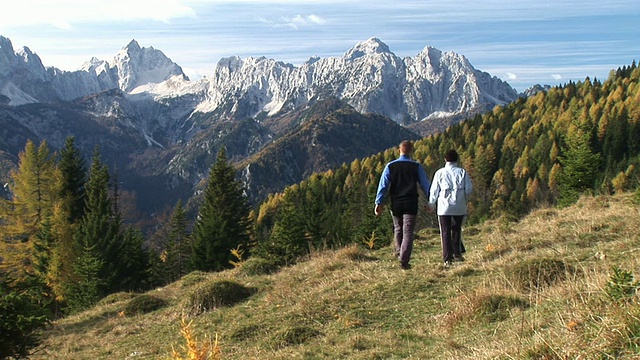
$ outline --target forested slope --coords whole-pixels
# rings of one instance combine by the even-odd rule
[[[640,141],[640,72],[635,64],[612,71],[605,83],[595,79],[553,88],[528,99],[522,98],[508,105],[450,127],[446,131],[415,142],[414,158],[422,163],[430,176],[444,164],[443,153],[455,148],[461,156],[461,163],[471,174],[475,190],[470,202],[468,220],[472,223],[503,216],[516,220],[539,206],[572,204],[583,192],[609,194],[636,188],[638,184]],[[281,194],[274,195],[261,205],[257,219],[257,255],[276,258],[285,253],[291,258],[291,250],[304,254],[314,248],[339,245],[375,237],[388,237],[390,233],[389,219],[376,220],[373,216],[373,199],[378,180],[386,162],[398,157],[395,147],[372,157],[356,160],[326,173],[314,175],[299,184],[291,186]]]

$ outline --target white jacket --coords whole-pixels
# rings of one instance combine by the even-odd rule
[[[437,215],[466,215],[467,211],[467,200],[473,190],[471,181],[465,169],[458,167],[457,163],[447,162],[444,167],[436,171],[431,185],[429,199],[429,206],[433,208],[437,206]]]

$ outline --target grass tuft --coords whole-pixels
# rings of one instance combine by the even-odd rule
[[[512,283],[518,288],[524,290],[531,290],[538,289],[555,284],[564,280],[569,273],[573,272],[573,268],[564,261],[546,258],[535,258],[516,263],[512,266],[509,272]]]
[[[204,281],[208,278],[208,274],[206,272],[200,271],[194,271],[182,277],[182,279],[180,280],[182,287],[190,287],[194,285]]]
[[[255,290],[244,286],[236,282],[227,280],[214,280],[201,285],[194,289],[188,297],[185,307],[187,313],[193,315],[198,315],[210,310],[213,310],[223,306],[232,306],[245,300],[254,294]]]
[[[280,348],[289,346],[294,345],[299,345],[323,334],[314,328],[303,326],[295,326],[297,327],[288,328],[275,334],[273,341],[276,348]]]
[[[249,276],[269,275],[277,272],[281,268],[275,261],[262,258],[258,257],[250,257],[249,259],[245,260],[239,268],[240,273]]]
[[[129,300],[137,296],[135,293],[125,292],[117,292],[119,293],[114,293],[107,296],[102,299],[98,302],[97,306],[102,306],[111,304],[123,301]]]
[[[165,300],[158,297],[146,294],[142,294],[135,297],[128,302],[125,306],[124,311],[124,315],[136,315],[149,313],[165,307],[168,304]]]

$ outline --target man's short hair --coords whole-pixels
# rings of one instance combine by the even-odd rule
[[[450,150],[445,153],[445,160],[448,162],[457,162],[459,158],[458,153],[454,150]]]
[[[399,147],[400,151],[404,154],[409,154],[413,152],[413,145],[410,141],[406,140],[404,140],[400,143]]]

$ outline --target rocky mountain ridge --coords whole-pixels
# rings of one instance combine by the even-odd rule
[[[134,189],[139,195],[151,189],[180,193],[183,198],[191,196],[196,185],[205,177],[219,147],[226,146],[231,160],[246,167],[249,160],[262,162],[254,156],[270,145],[300,142],[277,142],[289,133],[308,134],[299,130],[304,125],[306,112],[318,103],[335,101],[354,110],[348,121],[360,114],[373,114],[391,119],[385,126],[415,128],[404,135],[432,132],[464,117],[515,100],[518,95],[506,82],[474,68],[464,56],[427,47],[414,57],[398,58],[380,39],[372,38],[357,44],[341,57],[311,58],[299,67],[263,57],[249,58],[230,57],[221,59],[212,75],[192,82],[182,70],[158,49],[141,47],[134,39],[118,52],[110,62],[93,58],[76,71],[64,71],[43,65],[38,55],[27,48],[14,50],[9,39],[0,36],[0,122],[6,130],[0,137],[0,158],[17,164],[17,155],[28,138],[34,141],[47,140],[55,150],[61,146],[66,136],[75,135],[84,153],[90,154],[95,144],[103,147],[105,156],[135,182]],[[371,125],[380,130],[380,124],[373,117],[360,116],[361,134],[371,139],[344,138],[345,144],[331,144],[343,149],[365,141],[376,142],[377,147],[363,146],[373,152],[381,145],[391,148],[397,141],[388,142],[371,136]],[[348,160],[336,159],[308,159],[309,163],[322,165],[305,169],[303,173],[326,170]],[[248,188],[266,189],[263,185],[252,183],[255,172],[245,170],[243,178]],[[280,191],[284,185],[280,183],[277,189],[269,187],[269,191]],[[158,184],[148,187],[149,176]],[[400,134],[401,130],[386,129],[389,133]],[[432,122],[439,124],[435,127],[424,126]]]

